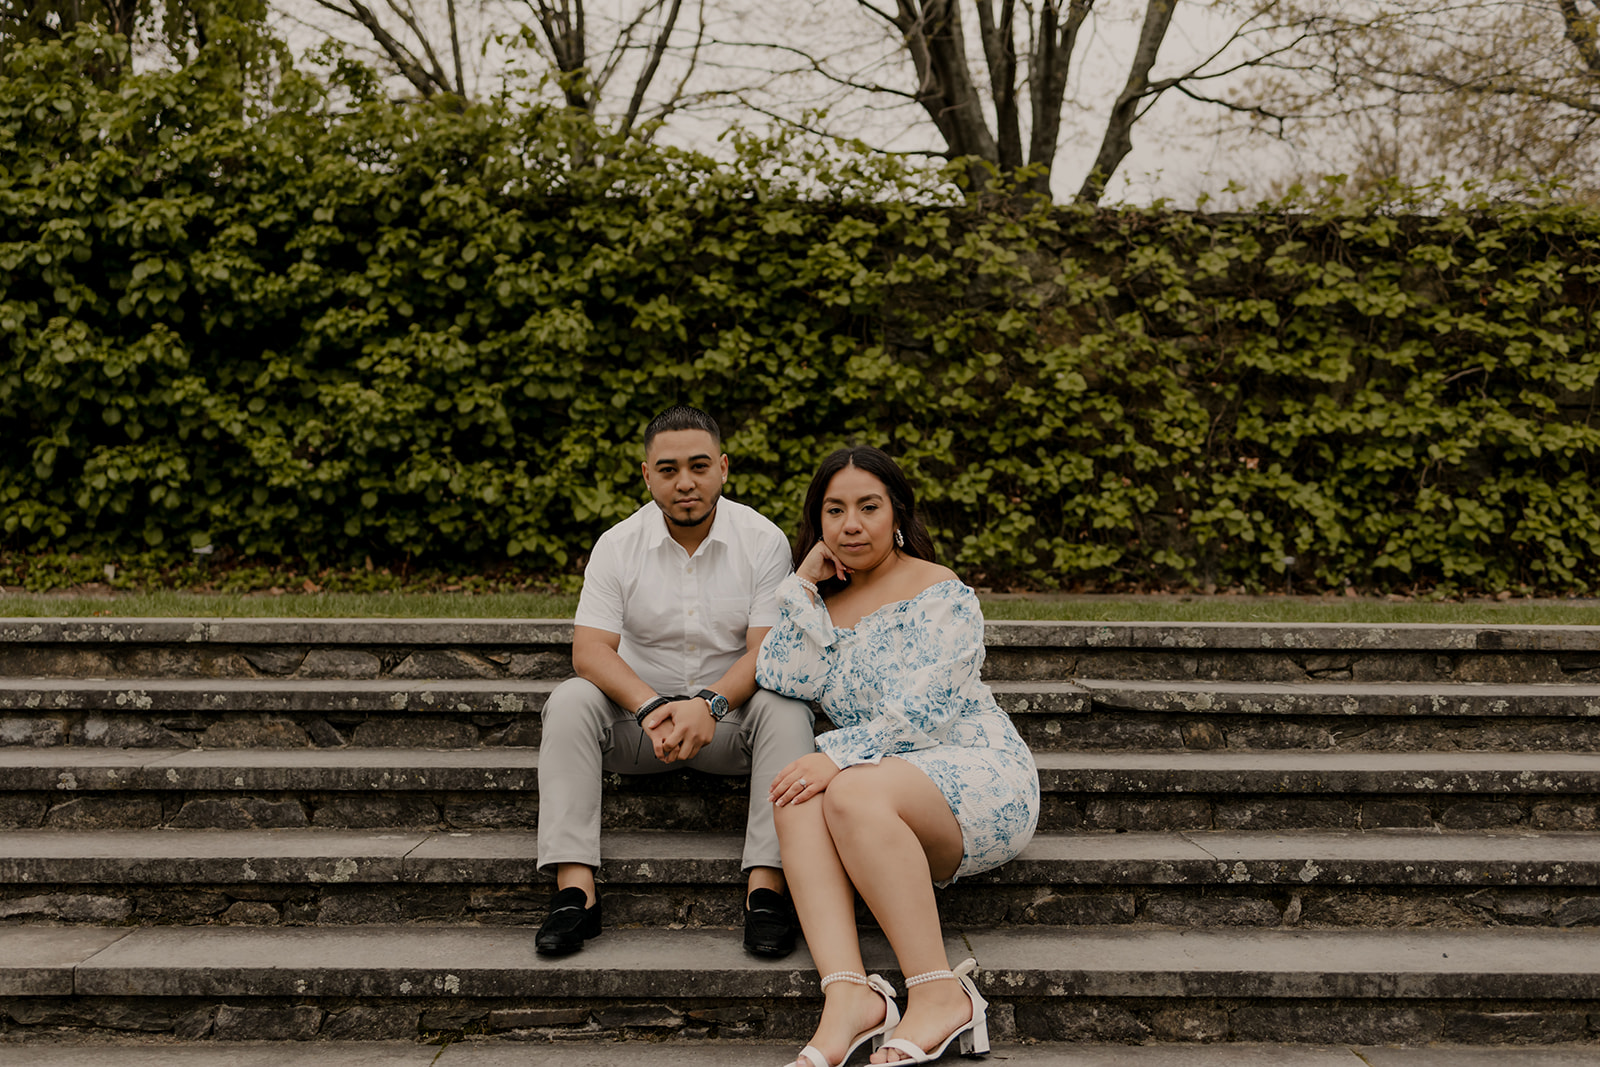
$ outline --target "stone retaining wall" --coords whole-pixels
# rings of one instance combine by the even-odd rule
[[[717,999],[523,1000],[482,998],[303,1000],[280,998],[33,997],[0,999],[0,1018],[10,1016],[10,1036],[43,1035],[67,1026],[82,1035],[161,1034],[188,1040],[368,1040],[493,1034],[536,1042],[582,1040],[710,1040],[744,1038],[798,1043],[810,1036],[821,1005],[819,997],[752,1001]],[[1090,1041],[1118,1043],[1224,1041],[1427,1045],[1437,1043],[1534,1045],[1592,1041],[1600,1036],[1600,1001],[1460,1001],[1313,998],[1291,1002],[1242,998],[1016,998],[990,1007],[989,1028],[993,1040]]]

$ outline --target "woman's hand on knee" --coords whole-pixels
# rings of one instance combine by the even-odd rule
[[[822,793],[841,770],[826,753],[816,752],[793,761],[775,778],[770,788],[769,799],[778,807],[802,803]]]

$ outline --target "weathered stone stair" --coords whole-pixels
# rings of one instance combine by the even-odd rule
[[[429,1034],[790,1040],[807,1034],[817,1002],[808,958],[760,962],[739,951],[737,841],[744,800],[737,783],[690,774],[614,781],[607,795],[606,935],[564,962],[537,958],[530,938],[550,889],[534,872],[538,707],[568,666],[563,622],[0,620],[0,1023],[13,1039],[67,1031],[200,1038],[412,1038]],[[988,678],[1037,753],[1046,799],[1041,833],[1021,860],[942,892],[951,951],[977,955],[1003,1040],[1600,1043],[1600,629],[992,623]],[[873,966],[895,973],[888,950],[869,934]]]
[[[952,923],[1033,927],[1153,923],[1176,928],[1293,926],[1368,929],[1380,907],[1389,926],[1434,927],[1540,925],[1568,928],[1600,921],[1600,834],[1295,831],[1283,833],[1211,832],[1041,835],[1018,862],[951,887],[943,896],[944,914]],[[372,922],[518,924],[541,918],[531,833],[319,830],[61,832],[26,830],[0,836],[0,918],[154,924],[356,925]],[[619,925],[731,926],[739,922],[738,836],[618,831],[607,838],[608,916]]]

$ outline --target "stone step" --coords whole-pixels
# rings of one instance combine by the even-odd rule
[[[1079,679],[1074,682],[998,681],[991,685],[997,699],[1035,750],[1074,748],[1115,749],[1311,748],[1368,751],[1400,748],[1499,751],[1554,749],[1600,752],[1600,684],[1243,683]],[[548,679],[64,679],[0,678],[0,745],[111,747],[412,747],[537,746],[540,735],[539,712],[556,682]]]
[[[557,681],[546,679],[190,679],[68,679],[0,678],[0,745],[166,748],[337,747],[472,747],[480,745],[537,746],[541,733],[539,712]]]
[[[1118,622],[1056,620],[999,621],[986,621],[986,644],[997,647],[1070,648],[1136,648],[1165,651],[1211,648],[1363,651],[1381,647],[1412,651],[1533,651],[1600,652],[1600,626],[1390,624],[1124,621]],[[128,617],[0,617],[0,643],[19,645],[169,645],[418,646],[571,644],[571,619],[414,618]]]
[[[1448,682],[1600,682],[1600,627],[1377,625],[1340,624],[993,622],[986,625],[986,677],[999,680],[1093,677],[1309,681],[1321,680]],[[570,620],[274,619],[0,619],[0,675],[78,677],[340,677],[559,678],[570,674]]]
[[[1051,792],[1128,793],[1271,793],[1346,794],[1350,793],[1485,794],[1586,794],[1600,792],[1600,755],[1585,753],[1378,752],[1364,753],[1285,751],[1261,752],[1208,751],[1204,752],[1046,752],[1036,756],[1042,783]]]
[[[1220,751],[1162,752],[1046,752],[1034,754],[1045,792],[1121,793],[1508,794],[1600,794],[1600,754],[1566,753]],[[527,791],[536,788],[538,751],[513,747],[451,750],[383,748],[248,750],[206,749],[12,748],[0,749],[0,771],[7,789],[58,792],[200,790],[376,790],[400,792]],[[688,775],[623,776],[619,785],[683,780],[715,777]]]
[[[745,783],[692,774],[608,782],[605,824],[674,832],[607,834],[607,933],[572,961],[539,961],[527,945],[550,891],[532,872],[539,706],[569,671],[570,623],[533,620],[0,620],[0,827],[70,829],[0,834],[0,976],[0,1043],[76,1030],[190,1037],[364,1038],[499,1032],[565,1049],[575,1037],[647,1038],[610,1049],[655,1049],[675,1034],[691,1049],[770,1039],[787,1056],[815,1019],[815,977],[802,953],[770,972],[738,950],[737,828],[743,823]],[[944,890],[940,904],[956,959],[972,950],[995,969],[996,1037],[1081,1042],[1328,1040],[1377,1043],[1597,1041],[1600,978],[1567,966],[1569,957],[1593,958],[1599,932],[1600,628],[1203,626],[991,623],[986,677],[1038,752],[1046,800],[1041,835],[1017,863]],[[1579,833],[1431,833],[1487,827]],[[1407,826],[1430,832],[1309,832]],[[100,828],[193,827],[114,834]]]
[[[208,1042],[83,1040],[5,1045],[7,1067],[527,1067],[531,1060],[541,1067],[741,1067],[786,1065],[795,1053],[794,1043],[698,1038],[628,1044],[611,1040],[572,1040],[529,1047],[528,1042],[502,1037],[463,1039],[440,1046],[402,1041],[322,1041],[301,1043],[253,1041]],[[1224,1044],[1102,1044],[1075,1042],[997,1043],[986,1062],[1011,1067],[1594,1067],[1597,1053],[1593,1046],[1569,1045],[1541,1048],[1452,1045],[1414,1048],[1352,1045]]]
[[[1292,886],[1370,884],[1570,887],[1600,885],[1600,833],[1445,833],[1402,831],[1211,832],[1099,835],[1047,834],[1037,836],[1017,859],[996,870],[963,878],[960,884],[1278,884]],[[544,880],[535,870],[536,835],[531,832],[386,833],[332,830],[10,832],[0,838],[0,882],[30,884],[276,883],[535,882]],[[738,863],[742,838],[728,833],[615,832],[604,836],[604,872],[607,885],[678,883],[744,884]]]
[[[1373,832],[1039,835],[1018,859],[997,870],[962,880],[941,892],[941,913],[952,921],[1026,925],[1335,926],[1600,925],[1600,834]],[[536,835],[523,832],[448,833],[275,830],[271,831],[14,831],[0,836],[0,920],[173,924],[223,922],[345,925],[379,921],[522,923],[539,922],[552,887],[535,869]],[[732,926],[739,921],[744,878],[738,867],[741,838],[730,834],[621,832],[605,836],[603,877],[610,925]]]
[[[1462,718],[1535,716],[1600,718],[1600,685],[1531,683],[1522,684],[1330,683],[1178,682],[1174,681],[1078,679],[1077,686],[1092,704],[1123,710],[1250,715],[1340,717],[1371,716]]]
[[[1600,830],[1600,753],[1370,753],[1224,750],[1204,752],[1036,752],[1043,792],[1042,831],[1359,829],[1394,828]],[[538,750],[512,747],[433,750],[389,748],[191,750],[0,747],[0,829],[233,828],[517,829],[535,825]],[[611,778],[603,815],[609,827],[637,829],[732,830],[743,826],[748,782],[688,772]]]
[[[1095,705],[1123,710],[1219,714],[1433,717],[1547,716],[1600,718],[1600,685],[1572,683],[1286,683],[1078,678],[1071,682],[1001,681],[990,686],[1008,712],[1082,713]],[[0,678],[0,710],[16,711],[297,712],[428,713],[433,712],[538,713],[556,682],[548,679],[357,679],[27,678],[5,677]]]
[[[1600,685],[1570,683],[1254,682],[1079,678],[1069,682],[993,682],[996,697],[1034,751],[1073,749],[1118,750],[1307,749],[1357,751],[1540,751],[1600,752]]]
[[[758,960],[744,953],[733,930],[609,930],[575,956],[549,961],[534,954],[532,928],[376,926],[345,928],[148,927],[135,929],[26,926],[0,928],[0,1008],[20,1030],[138,1015],[136,1029],[182,1037],[222,1036],[300,1038],[351,1036],[402,1038],[427,1033],[520,1031],[528,1036],[667,1036],[690,1028],[714,1038],[796,1039],[808,1031],[818,1002],[815,968],[803,947],[785,961]],[[1500,930],[1349,931],[969,928],[949,931],[949,953],[979,958],[979,985],[995,1004],[990,1023],[998,1040],[1179,1040],[1528,1043],[1593,1040],[1588,1021],[1600,1005],[1600,931]],[[900,981],[886,945],[870,933],[863,941],[867,968]]]

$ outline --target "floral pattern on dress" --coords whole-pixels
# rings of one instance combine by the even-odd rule
[[[853,629],[834,627],[826,607],[791,575],[777,589],[782,617],[763,642],[757,663],[758,684],[787,696],[817,702],[837,728],[819,735],[816,745],[841,768],[881,761],[886,755],[905,759],[926,773],[949,802],[963,833],[964,855],[955,877],[991,869],[1014,858],[1031,839],[1037,824],[1041,796],[1037,771],[1030,751],[979,676],[985,653],[982,615],[975,592],[955,578],[938,583],[907,600],[889,604],[863,617]]]

